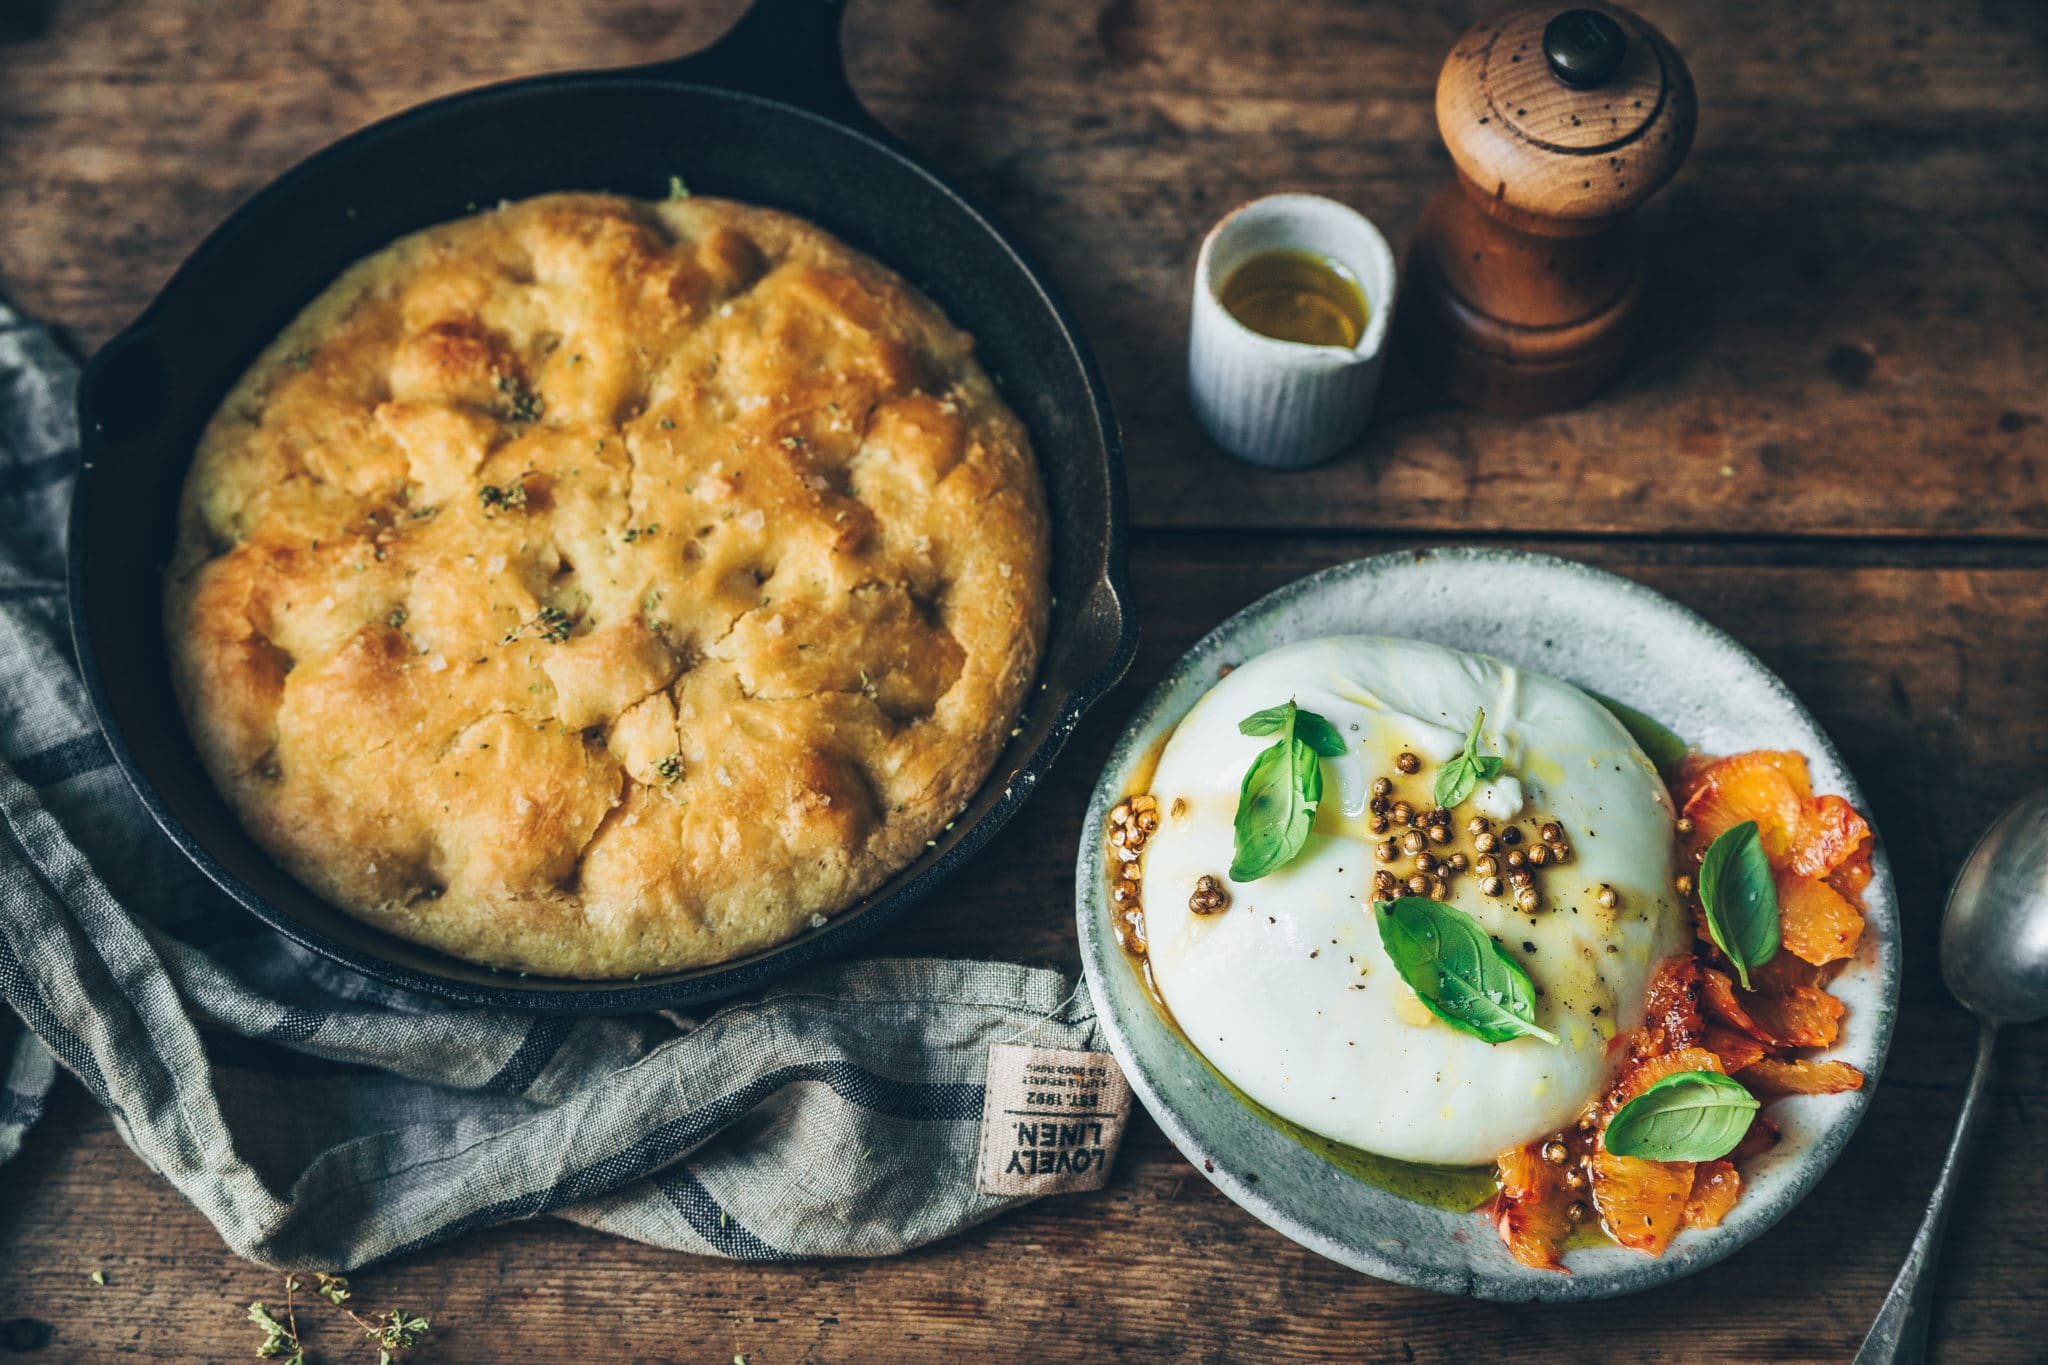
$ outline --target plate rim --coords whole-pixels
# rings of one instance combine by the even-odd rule
[[[1659,1287],[1715,1264],[1765,1234],[1808,1197],[1839,1158],[1868,1112],[1886,1061],[1897,1021],[1901,949],[1896,891],[1882,834],[1873,822],[1872,879],[1865,905],[1865,921],[1882,930],[1874,939],[1879,1004],[1871,1034],[1871,1059],[1862,1088],[1839,1097],[1844,1102],[1800,1151],[1781,1198],[1740,1227],[1705,1230],[1696,1245],[1630,1264],[1626,1272],[1540,1272],[1518,1266],[1503,1274],[1480,1269],[1445,1270],[1391,1256],[1370,1242],[1334,1239],[1299,1221],[1286,1204],[1227,1166],[1199,1159],[1199,1136],[1138,1061],[1139,1052],[1099,978],[1103,970],[1130,970],[1107,928],[1106,899],[1100,880],[1101,841],[1092,837],[1121,791],[1135,738],[1160,711],[1184,676],[1233,638],[1296,600],[1330,591],[1353,578],[1432,563],[1473,567],[1503,562],[1579,577],[1681,621],[1741,664],[1779,697],[1816,740],[1818,753],[1842,775],[1840,794],[1865,813],[1869,803],[1836,746],[1797,694],[1746,645],[1690,608],[1637,580],[1579,560],[1506,546],[1445,545],[1380,553],[1339,562],[1285,583],[1223,619],[1171,663],[1126,720],[1089,798],[1076,855],[1076,924],[1085,978],[1104,1037],[1146,1109],[1187,1163],[1256,1219],[1308,1250],[1366,1275],[1437,1292],[1502,1302],[1599,1300]]]

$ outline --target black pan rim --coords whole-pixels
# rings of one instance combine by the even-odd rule
[[[707,1001],[743,992],[803,966],[841,956],[892,923],[945,882],[1011,821],[1056,759],[1083,715],[1123,677],[1136,653],[1137,633],[1127,578],[1127,509],[1120,430],[1097,361],[1069,311],[1036,264],[964,194],[877,126],[872,130],[781,100],[699,79],[662,76],[658,66],[531,76],[444,96],[377,121],[309,155],[259,189],[203,238],[135,320],[104,344],[87,365],[78,385],[81,459],[67,519],[67,608],[77,661],[94,719],[119,770],[157,826],[203,874],[245,910],[295,943],[368,978],[449,1003],[548,1013],[625,1013]],[[489,984],[431,972],[331,938],[264,897],[226,867],[175,815],[121,733],[93,645],[93,626],[82,589],[88,548],[83,511],[95,494],[94,457],[101,440],[90,419],[95,384],[108,359],[151,332],[158,309],[211,254],[223,250],[234,221],[249,210],[319,176],[325,166],[445,114],[505,100],[636,86],[749,103],[812,123],[826,136],[853,138],[928,183],[1014,261],[1080,366],[1104,463],[1107,522],[1102,563],[1091,583],[1115,614],[1115,646],[1094,673],[1068,687],[1042,739],[1010,772],[1004,794],[930,859],[895,874],[909,877],[877,897],[865,898],[821,927],[737,960],[643,980],[534,977],[508,972]],[[468,973],[494,970],[449,957],[450,965]],[[1039,687],[1052,660],[1049,652],[1039,663]],[[409,954],[436,955],[417,945],[403,944]],[[993,769],[975,795],[999,778]]]

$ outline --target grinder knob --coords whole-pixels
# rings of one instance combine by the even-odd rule
[[[1612,376],[1624,357],[1642,283],[1642,255],[1622,219],[1670,180],[1690,147],[1697,115],[1693,84],[1681,56],[1653,26],[1625,9],[1606,5],[1565,10],[1543,7],[1515,11],[1477,25],[1456,44],[1441,73],[1436,100],[1439,127],[1458,175],[1430,205],[1417,228],[1408,294],[1416,351],[1423,368],[1455,398],[1489,410],[1526,413],[1555,410],[1585,400]]]

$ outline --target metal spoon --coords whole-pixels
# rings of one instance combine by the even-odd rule
[[[1855,1359],[1855,1365],[1884,1365],[1925,1360],[1938,1252],[1964,1154],[1990,1070],[1997,1030],[2001,1024],[2033,1022],[2048,1016],[2048,790],[2030,795],[2009,808],[1978,841],[1951,888],[1941,930],[1940,961],[1943,978],[1951,993],[1982,1022],[1976,1057],[1954,1133],[1929,1205],[1903,1265]]]

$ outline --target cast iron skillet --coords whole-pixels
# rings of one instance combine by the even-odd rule
[[[1125,598],[1120,438],[1090,350],[1050,288],[996,227],[869,116],[850,92],[837,38],[844,0],[758,0],[723,38],[702,53],[645,67],[534,78],[457,95],[402,113],[323,150],[264,188],[208,237],[141,316],[88,364],[78,391],[84,449],[70,527],[70,606],[74,637],[90,699],[114,756],[153,817],[195,864],[247,909],[297,942],[371,977],[455,1001],[534,1010],[607,1011],[654,1008],[726,995],[855,945],[896,918],[982,847],[1026,800],[1081,716],[1126,670],[1136,641]],[[347,917],[295,882],[249,839],[203,770],[173,698],[160,623],[161,571],[172,550],[175,506],[199,432],[227,390],[271,338],[350,263],[407,233],[501,200],[572,188],[664,197],[674,175],[696,192],[760,203],[798,213],[899,271],[977,338],[980,358],[1029,428],[1050,498],[1057,600],[1046,657],[1025,720],[980,792],[936,847],[851,911],[780,947],[718,967],[616,984],[524,977],[475,966],[399,940]]]

